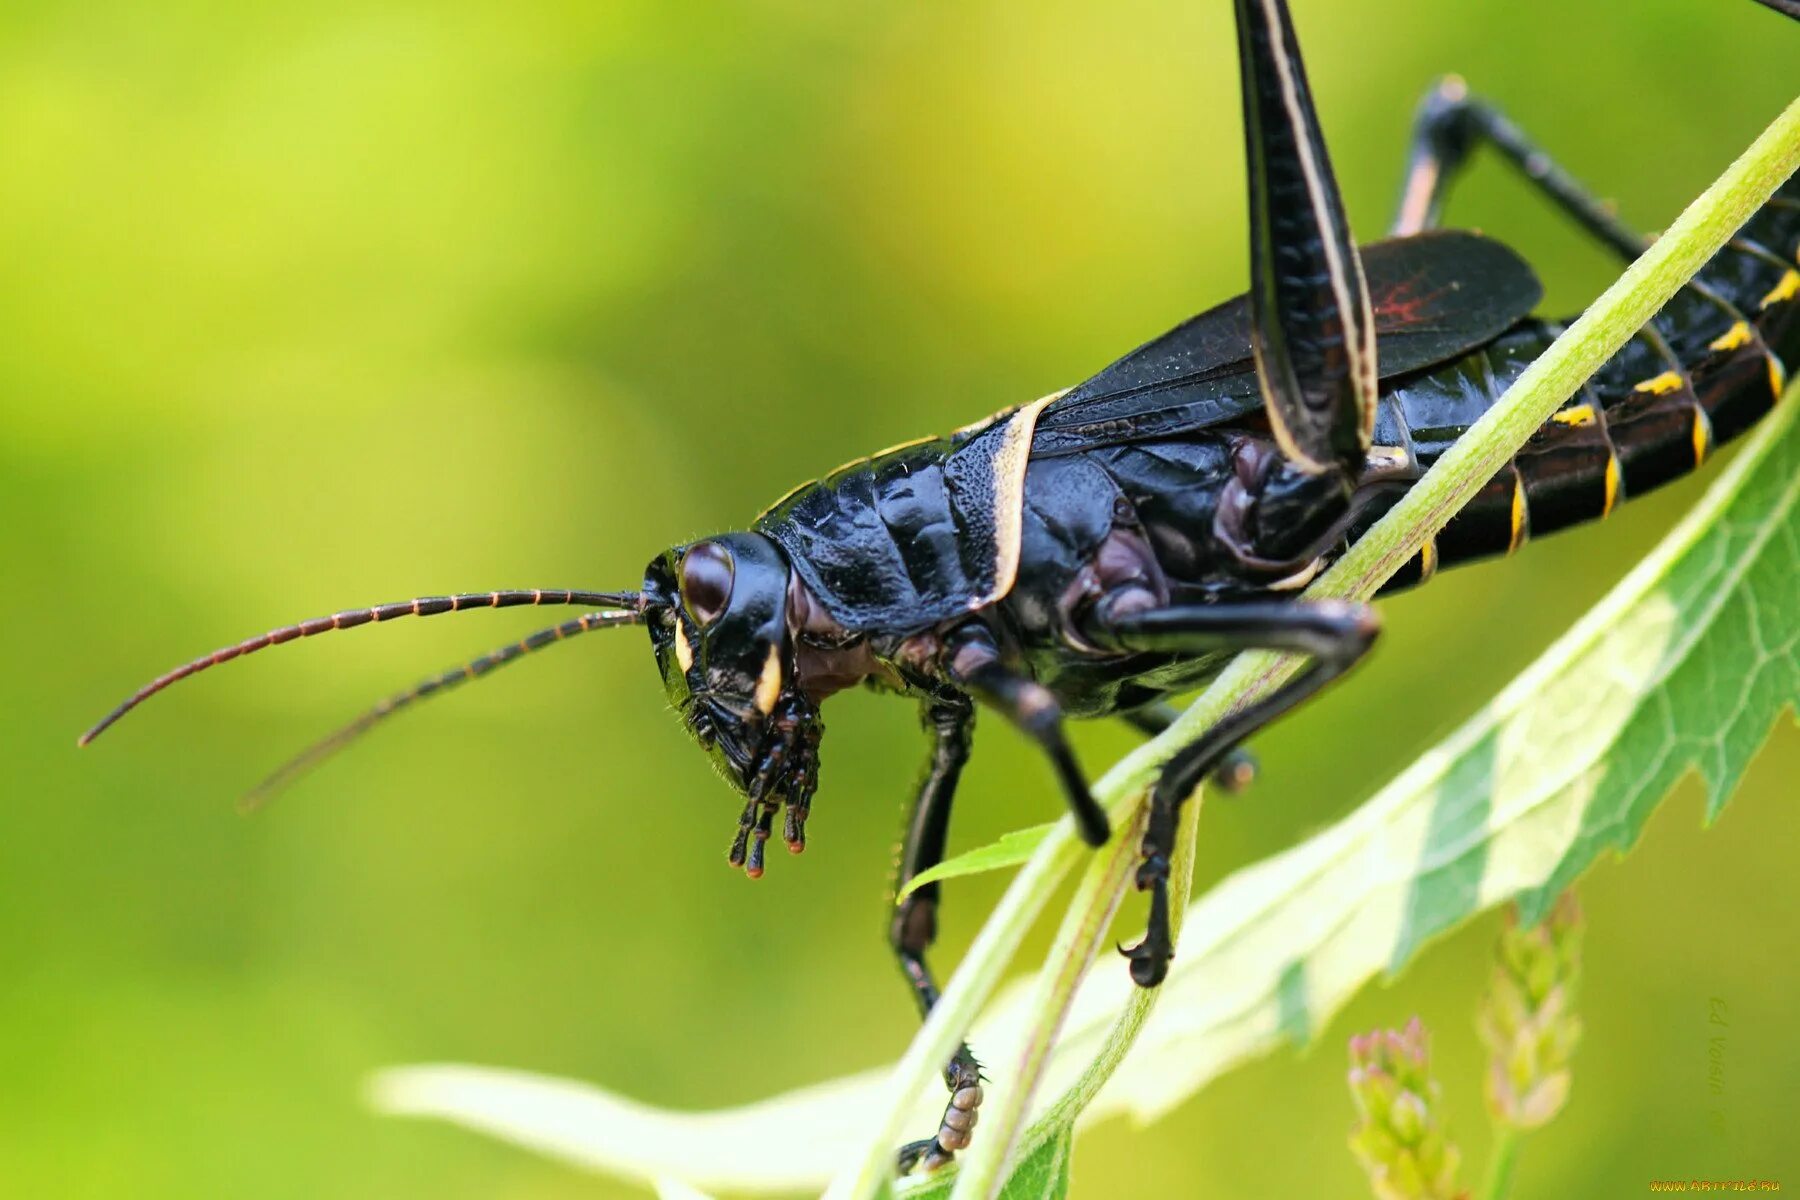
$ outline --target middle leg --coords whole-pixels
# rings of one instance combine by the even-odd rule
[[[1367,652],[1379,629],[1372,608],[1337,600],[1249,602],[1165,608],[1118,617],[1090,633],[1097,642],[1128,651],[1188,654],[1257,648],[1299,652],[1313,660],[1302,672],[1262,699],[1228,716],[1168,761],[1152,790],[1151,807],[1135,884],[1152,895],[1145,939],[1127,951],[1132,977],[1140,986],[1156,986],[1165,977],[1172,948],[1167,886],[1180,808],[1194,789],[1237,745],[1344,673]]]
[[[1420,103],[1413,129],[1399,207],[1390,233],[1406,237],[1438,227],[1443,199],[1477,145],[1490,144],[1542,194],[1590,234],[1628,262],[1640,255],[1650,241],[1621,222],[1608,206],[1559,165],[1522,130],[1491,105],[1470,95],[1461,78],[1452,75],[1437,82]]]
[[[1093,848],[1106,844],[1111,832],[1106,811],[1094,800],[1085,777],[1065,737],[1061,707],[1053,694],[1033,679],[1007,666],[992,632],[980,621],[971,621],[952,631],[947,640],[943,673],[946,682],[1007,717],[1020,731],[1037,743],[1054,769],[1080,835]]]
[[[955,695],[926,701],[921,718],[932,738],[931,755],[910,813],[895,872],[895,891],[943,859],[952,802],[961,771],[970,754],[974,716],[972,703]],[[897,1165],[903,1174],[917,1166],[930,1171],[945,1164],[969,1144],[981,1098],[979,1066],[965,1042],[945,1067],[944,1078],[950,1097],[936,1134],[901,1147]],[[925,956],[936,937],[940,885],[933,881],[920,886],[898,902],[889,930],[889,941],[919,1005],[921,1017],[928,1016],[940,993]]]

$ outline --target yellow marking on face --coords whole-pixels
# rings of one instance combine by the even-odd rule
[[[1718,352],[1730,352],[1741,348],[1750,342],[1752,334],[1747,322],[1737,321],[1723,334],[1709,343],[1709,348]]]
[[[1422,546],[1419,553],[1421,568],[1421,583],[1430,580],[1437,573],[1439,561],[1439,554],[1436,539],[1431,537]]]
[[[1596,424],[1596,414],[1592,405],[1583,403],[1560,410],[1552,415],[1552,420],[1557,424],[1573,427],[1587,427]]]
[[[1610,515],[1618,500],[1621,488],[1621,469],[1617,455],[1609,455],[1604,475],[1604,498],[1602,518]]]
[[[1712,430],[1710,420],[1704,409],[1696,406],[1693,411],[1693,422],[1691,430],[1691,440],[1694,452],[1695,466],[1698,467],[1705,462],[1712,445]]]
[[[1772,353],[1767,353],[1767,359],[1768,373],[1774,399],[1779,401],[1785,387],[1785,371],[1781,360]]]
[[[1037,419],[1042,409],[1063,393],[1056,393],[1024,406],[1008,419],[1001,446],[994,458],[995,498],[994,514],[996,551],[994,584],[990,594],[972,601],[970,607],[980,607],[1001,599],[1009,593],[1016,580],[1021,550],[1023,497],[1026,474]]]
[[[766,717],[771,713],[781,693],[783,675],[778,647],[772,644],[769,648],[768,656],[759,676],[754,695],[754,703],[757,710]]]
[[[1679,390],[1685,386],[1685,379],[1679,372],[1671,370],[1635,385],[1634,391],[1641,393],[1648,393],[1656,395],[1666,395]]]
[[[1528,509],[1522,480],[1515,469],[1510,517],[1511,525],[1508,554],[1515,553],[1525,542],[1527,535],[1526,529]]]
[[[1775,304],[1794,299],[1800,292],[1800,272],[1791,269],[1786,271],[1774,287],[1760,299],[1760,307],[1765,309]]]
[[[692,668],[694,661],[693,649],[686,635],[683,622],[677,617],[675,628],[675,652],[678,665],[684,674]]]

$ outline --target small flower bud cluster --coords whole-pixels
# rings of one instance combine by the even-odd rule
[[[1531,929],[1520,928],[1515,908],[1498,943],[1493,980],[1479,1019],[1480,1034],[1491,1054],[1486,1091],[1491,1112],[1498,1123],[1522,1130],[1537,1129],[1552,1119],[1565,1104],[1571,1085],[1570,1059],[1582,1029],[1574,1010],[1583,928],[1582,913],[1572,891],[1562,895],[1544,920]]]
[[[1461,1154],[1448,1140],[1441,1111],[1440,1088],[1430,1077],[1428,1034],[1416,1016],[1402,1032],[1383,1030],[1351,1038],[1349,1083],[1360,1117],[1350,1139],[1351,1148],[1366,1169],[1377,1200],[1457,1200],[1462,1195],[1454,1185]]]

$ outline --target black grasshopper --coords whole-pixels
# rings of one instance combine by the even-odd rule
[[[728,857],[756,877],[778,814],[788,849],[800,851],[818,776],[822,701],[857,683],[911,697],[920,705],[932,748],[908,821],[898,872],[902,881],[939,861],[977,706],[993,708],[1041,746],[1085,840],[1104,843],[1109,826],[1063,736],[1064,719],[1119,715],[1150,732],[1165,725],[1164,700],[1205,683],[1232,654],[1252,646],[1302,652],[1311,664],[1278,692],[1231,717],[1169,760],[1155,786],[1136,884],[1151,895],[1146,935],[1126,953],[1138,984],[1157,985],[1169,963],[1168,862],[1180,804],[1246,738],[1344,672],[1369,649],[1378,625],[1365,605],[1297,599],[1299,589],[1391,504],[1560,332],[1560,324],[1530,316],[1541,290],[1530,268],[1505,246],[1474,234],[1436,230],[1441,197],[1473,148],[1488,143],[1589,232],[1629,260],[1645,246],[1499,114],[1448,80],[1428,94],[1417,120],[1392,238],[1359,249],[1351,240],[1283,0],[1236,0],[1250,183],[1252,289],[1131,352],[1081,385],[958,431],[865,458],[794,490],[742,530],[675,547],[653,560],[638,591],[515,590],[429,598],[344,612],[272,631],[183,666],[146,685],[84,736],[84,744],[149,695],[204,668],[281,642],[396,617],[519,605],[577,605],[593,610],[389,699],[272,775],[253,795],[267,793],[396,710],[576,633],[628,623],[646,626],[669,696],[688,728],[745,798]],[[1547,423],[1389,587],[1420,583],[1442,566],[1518,549],[1527,538],[1607,515],[1618,502],[1692,470],[1772,407],[1782,389],[1782,360],[1800,355],[1800,186],[1791,180],[1651,323]],[[903,1161],[937,1165],[967,1144],[980,1098],[978,1066],[965,1046],[945,1070],[952,1097],[939,1132],[903,1151]],[[927,885],[898,905],[890,939],[923,1011],[938,995],[924,956],[934,937],[938,887]],[[1794,16],[1794,0],[1763,1]]]

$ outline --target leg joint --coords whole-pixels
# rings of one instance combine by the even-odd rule
[[[937,899],[915,892],[900,902],[890,926],[890,944],[901,956],[921,956],[934,944],[937,932]]]
[[[1420,102],[1415,119],[1415,136],[1428,143],[1445,168],[1453,169],[1461,164],[1473,148],[1478,131],[1477,110],[1484,106],[1471,98],[1466,84],[1460,76],[1449,75],[1435,83]]]

